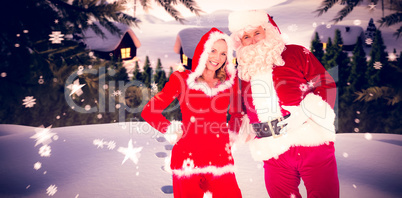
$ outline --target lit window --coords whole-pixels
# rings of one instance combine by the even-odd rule
[[[184,54],[182,54],[183,64],[183,65],[187,65],[188,63],[188,57]]]
[[[322,43],[323,45],[323,50],[326,50],[327,46],[327,43]]]
[[[237,61],[235,57],[233,60],[233,64],[236,65],[237,63]]]
[[[122,59],[130,58],[131,57],[130,54],[131,49],[129,48],[121,48],[121,55]]]

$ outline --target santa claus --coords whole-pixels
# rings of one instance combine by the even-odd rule
[[[253,158],[264,162],[266,188],[270,197],[301,197],[298,187],[302,178],[307,190],[308,197],[323,197],[328,198],[339,197],[339,185],[336,160],[334,152],[335,130],[334,124],[335,114],[333,110],[336,97],[336,87],[333,79],[309,50],[302,46],[296,45],[286,45],[277,26],[270,16],[263,11],[255,10],[251,11],[239,11],[229,14],[229,28],[236,49],[238,64],[238,75],[241,80],[242,99],[247,111],[247,118],[254,130],[256,137],[249,142]]]

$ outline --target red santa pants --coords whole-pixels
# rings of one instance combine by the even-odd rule
[[[174,198],[203,198],[204,194],[209,191],[212,195],[213,198],[241,198],[241,192],[239,188],[234,173],[229,173],[219,176],[215,176],[211,174],[198,174],[187,176],[180,177],[173,175],[173,190]]]
[[[264,162],[266,188],[270,197],[275,198],[301,198],[298,187],[300,183],[300,178],[302,179],[307,190],[307,198],[339,198],[339,184],[334,145],[332,141],[329,145],[325,144],[320,146],[310,147],[304,147],[300,146],[292,147],[286,152],[280,155],[278,159],[273,158]]]

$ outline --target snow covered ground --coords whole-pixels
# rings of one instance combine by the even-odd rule
[[[172,146],[167,143],[163,137],[151,130],[149,125],[141,122],[121,123],[77,126],[57,128],[41,128],[13,125],[0,125],[0,197],[79,197],[156,198],[173,197],[171,175],[164,168],[166,159],[170,156]],[[354,134],[337,134],[336,150],[342,198],[354,198],[358,197],[373,198],[397,198],[402,196],[402,160],[401,156],[402,148],[402,136],[391,134]],[[262,162],[253,161],[248,149],[248,145],[236,145],[234,149],[235,164],[237,168],[236,176],[244,198],[258,198],[268,197],[264,186]],[[307,193],[302,184],[300,188],[304,198]]]

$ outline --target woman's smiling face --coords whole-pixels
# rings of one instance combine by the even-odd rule
[[[213,45],[209,54],[208,59],[206,65],[206,69],[210,70],[215,71],[221,67],[225,62],[227,59],[227,53],[228,47],[225,41],[223,40],[217,40]]]

